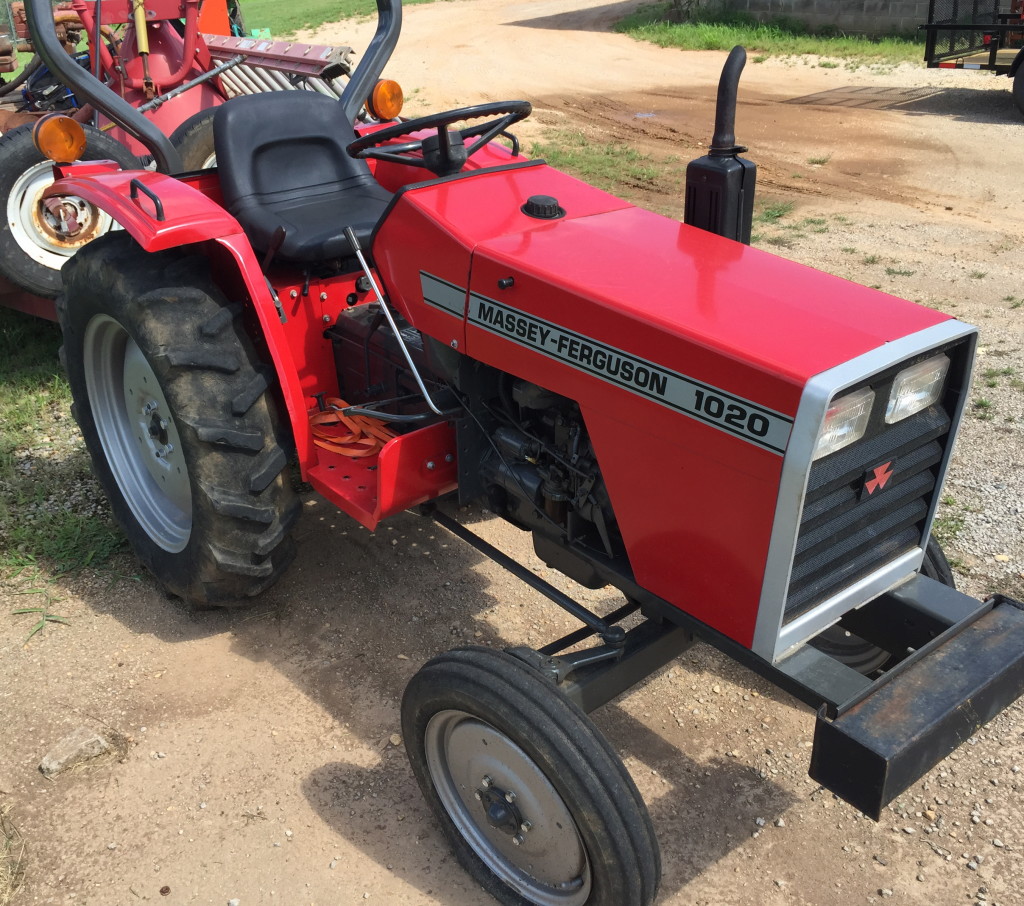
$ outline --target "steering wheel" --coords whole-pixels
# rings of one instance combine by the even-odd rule
[[[361,136],[347,146],[347,152],[354,158],[387,161],[429,170],[439,177],[456,174],[473,154],[513,124],[526,118],[532,111],[532,105],[526,101],[506,101],[481,104],[426,116],[402,122]],[[395,145],[386,145],[387,141],[418,131],[434,128],[436,135]],[[447,127],[458,121],[487,118],[487,122],[450,131]],[[465,140],[473,138],[477,140],[468,146]]]

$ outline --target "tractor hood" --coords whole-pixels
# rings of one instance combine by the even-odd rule
[[[811,377],[887,343],[949,319],[945,315],[640,209],[538,162],[470,174],[403,191],[374,243],[374,255],[397,285],[411,321],[437,337],[446,329],[452,342],[473,357],[487,361],[489,341],[474,334],[473,325],[548,355],[538,332],[550,328],[573,334],[582,344],[593,343],[700,380],[783,413],[794,413],[803,387]],[[530,215],[528,201],[537,195],[555,199],[560,210],[552,220]],[[429,255],[419,256],[412,249],[429,249]]]

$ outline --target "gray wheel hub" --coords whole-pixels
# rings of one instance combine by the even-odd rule
[[[427,766],[439,798],[460,833],[485,864],[499,879],[538,906],[584,906],[591,893],[591,874],[586,850],[571,812],[540,766],[513,740],[489,724],[463,711],[447,710],[435,714],[427,725],[424,741]]]
[[[192,528],[192,502],[190,481],[179,434],[163,391],[146,357],[122,325],[106,314],[91,318],[85,333],[83,359],[89,401],[98,434],[109,466],[125,500],[139,524],[152,541],[168,552],[177,553],[186,548]]]

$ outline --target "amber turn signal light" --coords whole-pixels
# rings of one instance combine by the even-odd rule
[[[376,120],[384,122],[396,119],[401,112],[404,102],[404,96],[401,86],[394,80],[379,80],[374,87],[367,102],[368,111]]]
[[[51,113],[39,119],[33,129],[33,141],[36,148],[47,158],[58,163],[69,163],[78,160],[85,151],[87,141],[85,132],[80,123],[63,114]]]

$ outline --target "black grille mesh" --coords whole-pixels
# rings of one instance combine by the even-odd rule
[[[929,24],[942,25],[963,25],[964,27],[936,32],[933,60],[955,57],[989,49],[983,38],[987,28],[999,24],[999,0],[978,1],[962,0],[932,0],[929,12]]]

